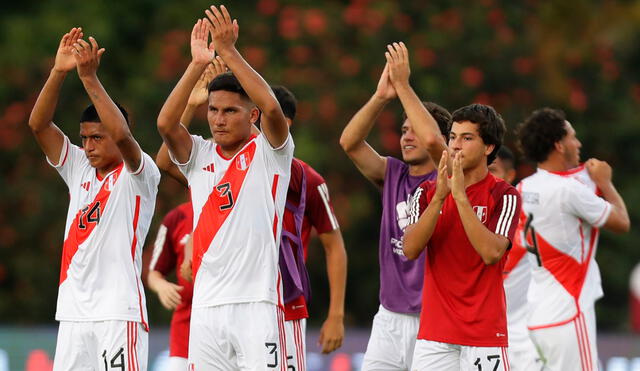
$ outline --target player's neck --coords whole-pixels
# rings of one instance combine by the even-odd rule
[[[552,153],[545,161],[538,163],[538,168],[551,172],[562,172],[568,170],[570,168],[561,156],[558,156]]]
[[[221,145],[219,145],[219,149],[222,156],[228,159],[230,159],[238,153],[251,138],[251,136],[250,136],[237,143],[225,146]]]
[[[116,161],[100,168],[96,168],[96,172],[99,178],[103,178],[108,174],[118,167],[122,162],[122,160],[118,161]]]
[[[435,170],[435,165],[433,161],[431,160],[426,161],[426,162],[418,164],[409,164],[409,175],[412,176],[422,176],[427,174]]]
[[[485,162],[473,168],[465,170],[464,173],[465,188],[469,186],[477,183],[483,180],[487,176],[488,172],[488,167]]]

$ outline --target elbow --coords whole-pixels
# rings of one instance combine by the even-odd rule
[[[409,242],[409,243],[405,240],[403,244],[403,253],[406,258],[410,260],[414,260],[418,258],[419,254],[419,249],[418,249]]]
[[[485,265],[493,265],[499,262],[502,258],[505,252],[504,250],[495,250],[497,251],[492,251],[481,255],[482,260]]]
[[[351,140],[345,132],[343,132],[339,140],[339,143],[345,153],[347,153],[351,152],[354,148],[355,147],[352,140]]]

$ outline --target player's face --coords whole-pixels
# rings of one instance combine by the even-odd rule
[[[486,164],[486,158],[492,151],[494,146],[485,144],[480,135],[477,124],[467,121],[461,122],[453,122],[449,136],[449,153],[452,160],[457,152],[462,152],[462,164],[463,170],[472,169]]]
[[[80,125],[80,135],[82,142],[82,146],[86,156],[91,166],[97,169],[103,169],[111,167],[121,162],[122,160],[120,152],[116,144],[105,129],[101,123],[91,122],[82,122]]]
[[[401,129],[402,133],[400,140],[402,155],[404,162],[411,165],[419,165],[429,161],[430,157],[427,148],[420,144],[412,128],[410,121],[406,119],[403,124]]]
[[[563,150],[563,155],[567,168],[573,168],[578,166],[580,162],[580,154],[581,142],[576,138],[576,133],[571,124],[567,121],[565,121],[565,128],[567,132],[564,138],[560,141],[561,147]]]
[[[209,105],[207,118],[214,141],[223,148],[231,148],[241,144],[248,139],[251,134],[251,125],[258,119],[258,111],[252,103],[243,98],[240,94],[226,91],[215,91],[210,93],[209,98]]]
[[[515,178],[515,170],[499,157],[496,157],[494,161],[488,166],[489,172],[498,178],[504,180],[509,183],[512,183]]]

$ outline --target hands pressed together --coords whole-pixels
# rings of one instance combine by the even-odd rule
[[[462,153],[459,151],[455,153],[451,162],[452,169],[451,173],[451,177],[449,177],[448,164],[450,157],[447,150],[444,150],[440,159],[438,167],[438,173],[436,186],[435,199],[444,200],[450,192],[456,201],[462,200],[466,198],[466,192],[463,169],[462,166]]]
[[[406,46],[403,42],[399,42],[387,45],[387,50],[385,53],[386,63],[377,87],[375,97],[388,101],[397,97],[397,89],[409,86],[410,67],[408,50]]]

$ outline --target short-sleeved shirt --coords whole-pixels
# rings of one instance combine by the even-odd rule
[[[291,168],[291,178],[287,194],[287,202],[297,207],[300,202],[302,179],[302,171],[304,171],[306,182],[306,196],[302,232],[303,255],[306,261],[308,245],[310,240],[312,226],[319,235],[340,228],[333,210],[327,185],[323,177],[308,164],[294,157]],[[291,302],[285,302],[285,321],[308,318],[308,308],[303,296]],[[291,211],[285,208],[283,225],[283,229],[295,234],[295,221]],[[300,166],[294,166],[297,162]],[[297,245],[291,243],[292,247]]]
[[[184,260],[184,253],[186,244],[192,232],[193,213],[191,203],[187,202],[180,205],[169,212],[164,218],[158,230],[149,267],[150,270],[158,271],[165,276],[175,271],[178,283],[183,288],[180,292],[181,302],[175,309],[173,313],[170,330],[170,356],[187,358],[192,296],[193,292],[193,283],[186,280],[178,273]]]
[[[380,288],[379,299],[382,306],[388,310],[398,313],[420,313],[421,307],[421,297],[424,275],[424,253],[417,260],[409,260],[404,255],[402,242],[405,228],[409,224],[410,214],[409,203],[414,192],[421,183],[435,178],[438,174],[435,170],[424,175],[416,176],[409,175],[409,166],[404,162],[392,157],[387,157],[387,166],[382,191],[382,214],[380,226],[379,254],[380,276]]]
[[[99,176],[97,170],[91,166],[83,150],[74,144],[65,135],[60,157],[55,164],[48,159],[49,163],[56,169],[69,188],[70,199],[65,230],[57,305],[56,321],[93,321],[116,320],[141,322],[147,328],[146,302],[140,277],[142,265],[142,250],[154,210],[160,173],[153,160],[142,151],[140,167],[130,172],[123,163],[103,177]]]
[[[595,258],[600,227],[607,221],[612,209],[609,203],[597,195],[598,190],[585,168],[582,166],[566,172],[551,172],[541,169],[521,181],[523,204],[523,213],[534,216],[531,225],[534,229],[541,265],[533,268],[528,297],[530,308],[528,323],[530,329],[559,325],[573,320],[583,310],[592,307],[595,301],[603,295],[600,274]]]
[[[505,300],[502,275],[507,255],[503,255],[499,262],[487,266],[469,240],[462,224],[456,203],[450,193],[444,201],[439,217],[432,235],[426,247],[426,263],[418,339],[469,346],[488,347],[504,347],[508,345]],[[466,188],[467,197],[475,213],[485,227],[493,233],[504,236],[512,241],[517,226],[521,203],[519,194],[514,187],[488,173],[484,179]],[[436,181],[429,181],[424,183],[417,189],[414,197],[417,213],[413,213],[412,222],[416,221],[426,208],[435,194]]]
[[[518,224],[511,247],[507,254],[507,258],[504,269],[503,282],[506,297],[507,311],[507,321],[510,346],[518,344],[530,344],[529,333],[527,327],[527,318],[528,312],[527,299],[527,295],[530,282],[532,265],[530,255],[527,251],[523,243],[523,238],[524,228],[526,221],[526,216],[521,210]],[[519,186],[515,188],[519,190]]]
[[[193,251],[193,269],[195,277],[192,308],[207,307],[232,303],[267,302],[282,306],[281,282],[278,269],[278,252],[281,233],[282,219],[289,179],[294,147],[290,134],[280,148],[273,148],[264,136],[260,135],[252,137],[232,158],[226,158],[218,145],[199,136],[192,136],[193,144],[189,159],[183,164],[175,163],[188,180],[194,214]]]

